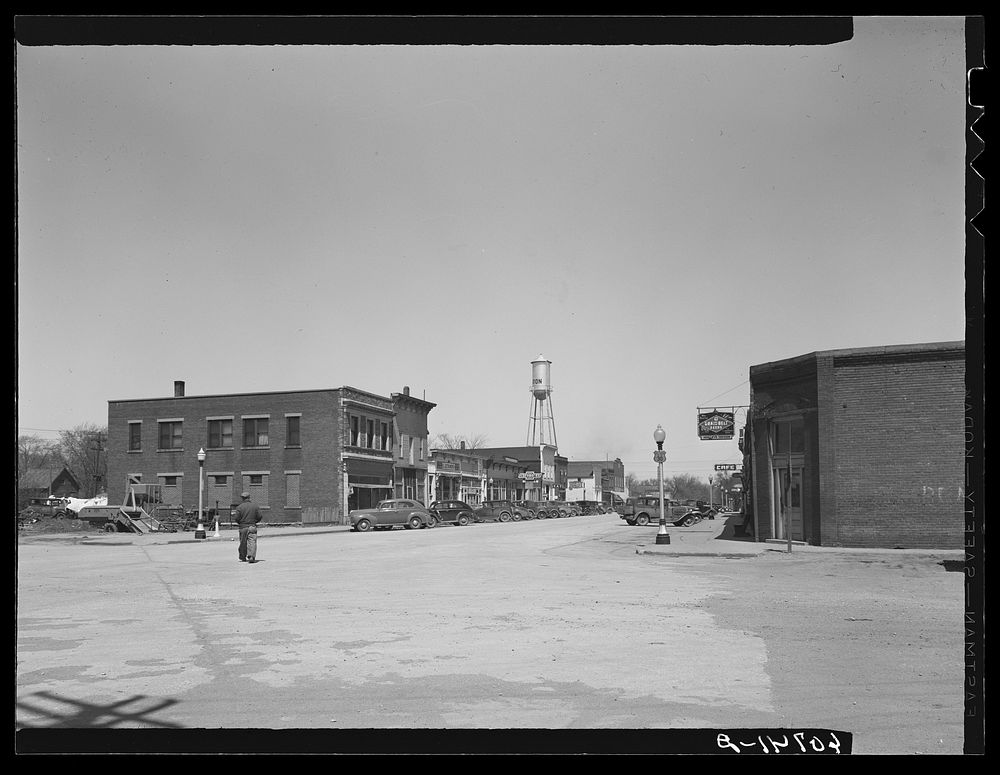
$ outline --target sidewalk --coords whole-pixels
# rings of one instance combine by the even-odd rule
[[[205,538],[195,538],[195,531],[174,532],[136,533],[107,533],[99,531],[85,531],[47,534],[19,537],[19,543],[38,542],[74,543],[88,545],[151,545],[189,543],[202,543],[238,540],[238,529],[226,527],[220,529],[219,537],[215,537],[214,524],[205,526]],[[347,526],[335,525],[265,524],[259,526],[260,535],[269,540],[276,537],[345,532],[350,532],[351,528]]]
[[[737,557],[761,555],[768,552],[789,553],[787,540],[770,539],[763,542],[755,541],[752,536],[737,535],[737,527],[741,526],[741,518],[738,514],[718,517],[714,520],[704,520],[690,527],[675,527],[668,524],[666,529],[670,539],[670,544],[655,544],[655,538],[659,525],[649,525],[653,530],[649,535],[646,543],[636,544],[636,554]],[[887,553],[905,555],[939,556],[944,558],[965,559],[964,549],[905,549],[813,546],[800,541],[792,541],[791,553],[858,553]]]

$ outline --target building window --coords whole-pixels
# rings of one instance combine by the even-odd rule
[[[287,416],[286,421],[287,426],[286,433],[286,446],[291,447],[296,447],[301,446],[300,435],[300,416]]]
[[[400,434],[400,441],[399,456],[401,459],[405,458],[405,447],[407,443],[407,436],[404,434]]]
[[[360,446],[360,441],[359,437],[360,431],[360,418],[354,415],[350,415],[350,441],[349,445],[355,447]]]
[[[251,500],[261,508],[270,508],[269,499],[268,474],[264,472],[256,473],[244,473],[242,476],[242,489],[251,493]]]
[[[228,481],[228,476],[224,475],[213,475],[214,485],[217,487],[223,487],[227,485]]]
[[[159,444],[158,448],[161,450],[177,450],[182,449],[182,421],[161,421],[159,424]]]
[[[141,422],[131,422],[128,424],[129,430],[128,451],[133,452],[138,452],[142,450],[141,439],[141,434],[142,426]]]
[[[162,482],[163,486],[168,486],[173,487],[177,486],[178,482],[178,475],[168,475],[162,477]]]
[[[369,418],[366,422],[367,435],[366,438],[366,446],[369,448],[376,448],[375,429],[375,421]]]
[[[286,508],[300,508],[300,473],[286,473]]]
[[[789,421],[778,421],[773,425],[774,437],[774,454],[800,454],[804,452],[804,422],[800,419]]]
[[[380,449],[386,451],[390,451],[389,427],[388,423],[383,422],[381,425],[381,442]]]
[[[261,418],[243,418],[244,442],[244,447],[265,447],[269,445],[268,434],[268,418],[265,417]]]
[[[209,448],[233,448],[233,421],[230,419],[222,420],[208,420],[208,444]]]

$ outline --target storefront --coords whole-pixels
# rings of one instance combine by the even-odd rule
[[[345,455],[345,463],[348,491],[348,510],[374,507],[379,501],[393,497],[393,465],[391,459],[377,460],[349,457]]]

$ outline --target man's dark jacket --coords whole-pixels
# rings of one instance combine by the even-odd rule
[[[247,527],[257,524],[263,519],[259,509],[256,504],[248,501],[243,501],[236,509],[235,520],[239,528]]]

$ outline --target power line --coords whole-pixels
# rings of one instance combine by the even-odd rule
[[[711,405],[716,399],[729,393],[739,388],[749,384],[749,380],[747,380],[730,389],[719,394],[708,401],[701,404],[704,406]]]

